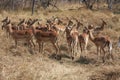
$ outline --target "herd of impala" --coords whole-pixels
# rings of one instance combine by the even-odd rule
[[[15,42],[15,47],[17,47],[17,43],[22,40],[26,41],[29,47],[35,47],[35,45],[33,40],[35,37],[36,42],[39,46],[39,52],[42,52],[43,50],[43,45],[45,42],[49,42],[52,43],[56,51],[56,57],[59,54],[60,50],[58,43],[59,43],[58,38],[59,35],[62,30],[64,34],[65,32],[66,34],[66,40],[68,45],[68,49],[70,52],[70,56],[72,60],[76,57],[76,52],[77,54],[79,49],[80,49],[82,54],[83,50],[87,50],[87,47],[89,39],[92,41],[97,48],[98,59],[102,54],[102,60],[104,63],[106,58],[106,54],[110,57],[109,58],[113,59],[112,50],[112,43],[109,37],[107,36],[101,36],[103,35],[95,36],[97,34],[103,33],[102,32],[104,29],[104,27],[107,23],[102,19],[101,18],[102,22],[101,26],[95,27],[93,25],[89,25],[84,27],[83,30],[82,34],[79,34],[79,33],[78,29],[82,27],[79,27],[84,25],[76,18],[67,18],[69,17],[64,18],[54,17],[55,18],[45,19],[47,20],[43,22],[42,20],[38,19],[31,19],[31,18],[27,20],[23,19],[20,19],[18,24],[16,24],[16,25],[12,23],[10,18],[8,17],[6,17],[6,18],[2,20],[3,25],[2,26],[2,30],[6,31],[7,37],[11,38],[12,37]],[[107,47],[108,55],[105,50],[105,49],[105,47]]]

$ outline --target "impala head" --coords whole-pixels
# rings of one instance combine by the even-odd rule
[[[2,23],[10,21],[9,20],[9,18],[7,17],[1,21]]]
[[[68,25],[68,21],[71,20],[67,17],[63,18],[60,18],[58,23],[60,24],[64,24],[62,25],[66,26]]]
[[[46,22],[51,25],[55,22],[54,21],[50,19],[46,19],[47,21]]]
[[[80,26],[83,26],[83,22],[82,24],[81,21],[76,18],[73,19],[76,21],[77,27],[75,28],[79,29]]]
[[[5,19],[3,22],[2,29],[3,31],[3,27],[4,28],[9,24],[11,23],[10,19]]]
[[[73,25],[74,24],[72,20],[69,20],[68,23],[67,27],[68,25],[69,27]]]
[[[19,26],[25,22],[25,19],[18,19],[21,21],[18,23],[18,27]]]
[[[10,19],[7,23],[7,25],[11,23]]]
[[[70,34],[70,32],[72,28],[73,27],[67,26],[66,25],[65,32],[68,34]]]
[[[38,20],[39,19],[35,19],[29,24],[30,26],[35,24]]]
[[[83,32],[88,33],[95,31],[94,30],[93,25],[88,25],[88,27],[84,27]]]
[[[56,24],[54,24],[51,26],[51,30],[52,29],[56,31],[60,30],[56,27]]]
[[[30,18],[29,18],[27,22],[26,20],[26,24],[29,25],[34,21]]]
[[[91,24],[92,25],[88,25],[88,28],[89,30],[94,29],[94,26]]]
[[[84,33],[88,34],[89,33],[89,29],[86,27],[84,27],[83,32]]]
[[[104,25],[107,25],[107,23],[102,19],[101,19]]]
[[[119,37],[119,43],[120,41],[120,35]]]
[[[58,17],[56,17],[54,21],[55,23],[59,25],[59,24],[63,24],[63,21]]]

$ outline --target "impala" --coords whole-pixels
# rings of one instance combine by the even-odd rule
[[[54,31],[44,31],[36,29],[36,28],[33,24],[32,27],[33,33],[36,39],[38,44],[39,44],[39,53],[41,50],[41,44],[44,42],[49,42],[53,44],[53,46],[56,50],[56,54],[60,53],[59,52],[58,39],[58,35],[57,31],[53,30]],[[43,47],[43,46],[42,45],[42,47]]]
[[[23,41],[23,40],[26,41],[28,43],[28,45],[30,45],[31,48],[32,44],[35,46],[33,41],[33,33],[32,33],[32,30],[14,30],[10,21],[9,22],[7,26],[10,34],[14,40],[15,42],[15,47],[17,47],[17,43],[18,41]],[[31,43],[33,43],[31,44]]]
[[[66,34],[66,37],[69,48],[71,52],[71,56],[72,60],[74,59],[76,52],[74,51],[78,49],[78,30],[76,29],[76,25],[73,25],[73,23],[70,19],[68,23],[68,24],[65,30]]]
[[[107,23],[102,19],[101,18],[102,22],[102,25],[95,28],[94,31],[99,33],[99,32],[104,30],[105,25],[107,25]]]
[[[83,49],[86,50],[87,50],[88,41],[89,37],[88,30],[87,31],[86,26],[83,30],[83,33],[78,36],[80,46],[81,52],[82,54]]]
[[[97,53],[99,58],[99,54],[100,56],[102,52],[101,51],[103,51],[103,56],[102,59],[104,63],[105,61],[105,57],[106,53],[104,48],[107,46],[108,47],[109,55],[113,60],[112,49],[112,43],[109,37],[105,36],[102,36],[94,37],[92,31],[94,30],[92,29],[90,30],[89,31],[89,36],[90,40],[94,43],[97,48]],[[100,52],[100,55],[99,53]]]

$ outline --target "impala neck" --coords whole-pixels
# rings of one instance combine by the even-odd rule
[[[90,40],[94,42],[94,37],[91,31],[89,33]]]
[[[120,41],[120,36],[119,38],[119,43]]]
[[[101,28],[103,29],[105,25],[106,24],[102,23]]]
[[[9,32],[12,33],[13,33],[12,25],[10,24],[8,24]]]
[[[36,30],[34,25],[32,25],[32,28],[33,34],[36,34]]]
[[[36,20],[35,20],[29,25],[34,25],[36,21],[37,23],[37,20]]]
[[[77,30],[78,30],[80,26],[80,22],[77,22],[77,28],[76,26]]]

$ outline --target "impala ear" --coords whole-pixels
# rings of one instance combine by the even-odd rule
[[[67,20],[71,20],[67,17],[66,18]]]
[[[25,19],[22,20],[25,22]]]
[[[38,25],[40,25],[40,22],[38,22]]]
[[[83,27],[83,23],[80,22],[80,23]]]
[[[73,24],[73,27],[77,26],[75,25],[77,24]]]
[[[119,36],[119,40],[120,42],[120,38]]]
[[[10,19],[7,24],[10,24],[11,23]]]
[[[100,19],[103,21],[104,21],[102,18]]]
[[[8,17],[7,17],[0,22],[4,22],[8,20]]]
[[[101,19],[103,23],[107,24],[105,20],[103,19]]]
[[[8,16],[4,19],[9,19]]]
[[[88,28],[89,30],[94,29],[93,25],[88,25]]]
[[[8,19],[8,16],[5,18]]]
[[[22,21],[21,17],[19,20],[20,21]]]
[[[28,19],[32,21],[32,19],[30,18]]]
[[[79,20],[77,18],[73,17],[73,18],[77,23]]]
[[[89,29],[85,26],[84,28],[87,30]]]
[[[11,23],[12,26],[16,24],[15,23]]]

